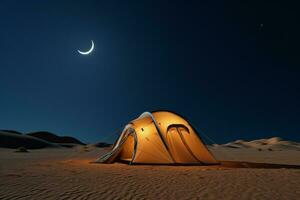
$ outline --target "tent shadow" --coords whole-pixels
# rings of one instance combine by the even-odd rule
[[[247,162],[241,161],[218,161],[220,162],[220,166],[227,168],[254,168],[271,169],[280,169],[284,168],[289,169],[300,169],[300,165],[296,165],[280,164],[262,163]]]

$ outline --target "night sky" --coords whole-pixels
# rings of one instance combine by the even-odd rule
[[[74,136],[86,142],[93,142],[102,140],[113,141],[117,136],[113,134],[131,120],[137,117],[143,112],[163,109],[174,111],[186,117],[193,125],[218,143],[239,139],[253,139],[277,136],[290,140],[300,141],[300,17],[299,6],[282,0],[280,4],[270,1],[246,1],[231,3],[227,1],[107,1],[32,1],[1,0],[0,8],[0,129],[12,129],[24,132],[43,130],[50,131],[60,135],[69,135]],[[85,56],[78,54],[77,49],[86,50],[90,48],[92,39],[95,44],[95,50],[89,55]]]

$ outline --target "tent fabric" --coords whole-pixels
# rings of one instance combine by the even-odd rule
[[[157,111],[153,112],[145,112],[136,119],[131,121],[123,130],[120,136],[113,146],[111,151],[99,158],[96,162],[107,163],[112,163],[116,161],[123,161],[128,162],[131,164],[198,164],[202,165],[217,164],[218,162],[204,144],[194,128],[182,117],[170,111]]]

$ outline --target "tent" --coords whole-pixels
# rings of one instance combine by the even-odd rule
[[[97,160],[97,162],[106,163],[112,163],[116,161],[127,162],[130,164],[182,164],[203,165],[216,164],[218,163],[199,137],[196,131],[187,120],[175,113],[168,111],[156,111],[154,112],[145,112],[136,119],[127,124],[123,130],[120,136],[112,147],[112,150],[105,154]]]

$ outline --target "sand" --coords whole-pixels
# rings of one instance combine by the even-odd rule
[[[27,153],[17,153],[10,149],[0,149],[0,199],[100,199],[274,199],[300,199],[300,169],[284,169],[227,168],[220,166],[134,166],[119,163],[111,164],[96,164],[91,162],[107,150],[100,148],[84,149],[79,147],[70,149],[55,149],[31,150]],[[277,151],[257,151],[257,149],[234,149],[220,146],[211,148],[218,159],[237,160],[300,165],[300,151],[291,150]]]

